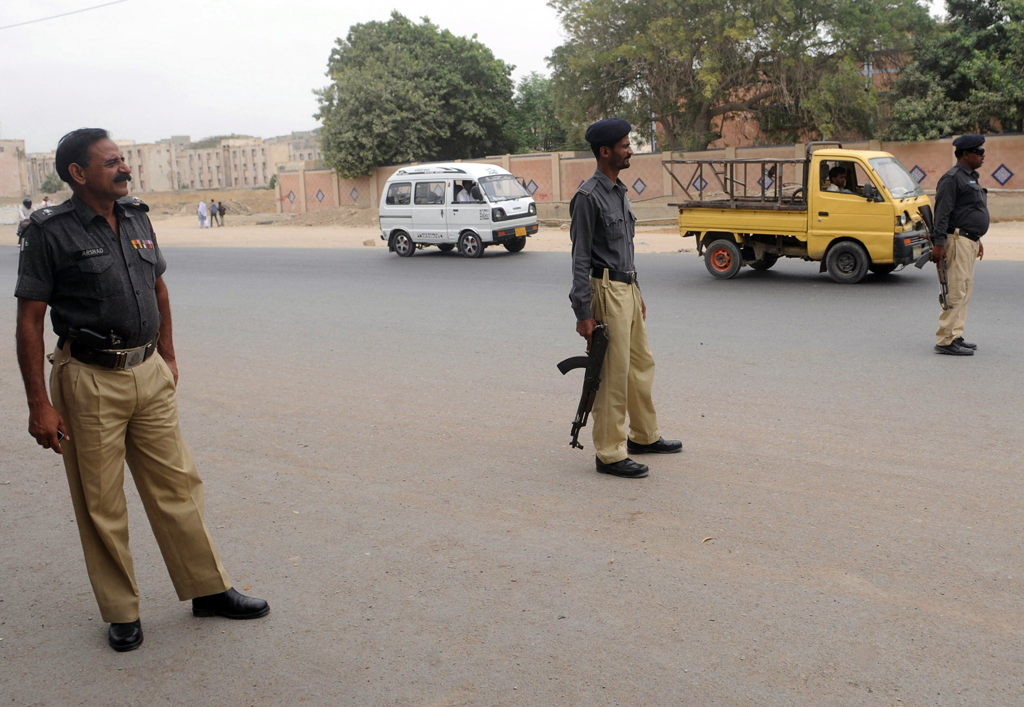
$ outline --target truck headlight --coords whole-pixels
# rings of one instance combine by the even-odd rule
[[[537,210],[536,203],[532,202],[529,206],[529,207],[528,211],[529,215],[535,215],[537,214]]]
[[[506,214],[503,208],[497,207],[492,208],[491,217],[492,215],[492,221],[496,222],[506,220],[507,218]]]

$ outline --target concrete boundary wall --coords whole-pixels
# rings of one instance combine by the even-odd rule
[[[278,213],[300,213],[340,207],[376,208],[383,185],[395,171],[406,165],[378,167],[373,174],[353,179],[340,179],[330,169],[303,169],[277,172]],[[682,152],[640,153],[633,155],[630,168],[620,175],[633,201],[684,196],[684,192],[664,168],[663,161],[675,159],[754,158],[802,158],[805,154],[805,144],[758,146]],[[522,180],[539,203],[567,202],[582,182],[593,174],[595,167],[594,157],[587,153],[555,152],[497,156],[471,161],[503,167]],[[897,157],[927,191],[933,191],[939,179],[955,162],[952,138],[911,143],[868,141],[844,143],[844,147],[887,151]],[[1024,135],[986,135],[986,161],[980,172],[980,184],[991,190],[1024,190]],[[689,177],[689,170],[675,172],[681,180]]]

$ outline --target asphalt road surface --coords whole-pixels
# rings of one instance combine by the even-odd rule
[[[967,326],[980,351],[969,360],[932,354],[939,305],[932,268],[839,287],[809,263],[785,261],[769,272],[713,281],[693,254],[641,255],[638,263],[657,368],[655,396],[663,435],[685,440],[682,455],[651,458],[648,479],[624,480],[596,474],[588,429],[582,453],[567,446],[582,375],[559,376],[554,363],[583,351],[569,306],[568,254],[489,252],[478,262],[433,251],[406,260],[375,250],[167,249],[184,431],[206,483],[207,522],[237,588],[271,601],[271,616],[255,623],[195,618],[175,596],[132,483],[127,487],[146,642],[132,654],[112,653],[88,583],[60,459],[26,436],[26,406],[14,356],[14,297],[0,301],[0,484],[0,704],[689,705],[1018,705],[1024,694],[1024,508],[1021,485],[1024,262],[981,262]],[[17,251],[0,247],[0,281],[13,291]]]

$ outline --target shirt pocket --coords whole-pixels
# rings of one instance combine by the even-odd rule
[[[142,261],[141,265],[148,287],[155,287],[155,272],[158,258],[154,249],[139,249],[137,252]]]
[[[71,270],[73,278],[78,281],[72,286],[84,296],[90,296],[100,298],[111,293],[115,289],[112,280],[112,275],[109,271],[113,263],[113,256],[106,254],[83,259],[77,262]]]
[[[618,215],[606,215],[602,217],[602,234],[607,242],[613,242],[621,239],[625,233],[625,222],[622,216]]]

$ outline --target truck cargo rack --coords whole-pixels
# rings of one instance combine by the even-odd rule
[[[806,158],[724,158],[719,159],[680,159],[663,161],[663,167],[688,198],[688,202],[669,204],[673,206],[691,208],[715,208],[777,210],[806,210]],[[674,169],[675,164],[684,173],[693,168],[686,180],[681,180]],[[709,191],[714,186],[709,179],[714,179],[720,190]],[[697,198],[693,196],[692,191],[697,191]]]

